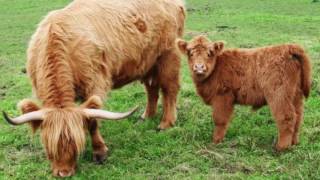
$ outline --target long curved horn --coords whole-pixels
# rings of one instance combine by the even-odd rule
[[[84,111],[88,117],[93,118],[97,118],[111,120],[119,120],[127,117],[134,113],[138,108],[138,106],[137,106],[131,110],[127,112],[122,113],[114,112],[110,112],[105,110],[97,109],[84,109]]]
[[[24,123],[36,120],[43,120],[43,113],[44,115],[43,111],[39,110],[37,111],[36,111],[24,114],[18,117],[14,118],[10,118],[7,113],[3,111],[3,116],[5,120],[9,123],[13,125],[17,125],[24,124]]]

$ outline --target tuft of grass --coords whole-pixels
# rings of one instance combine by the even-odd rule
[[[70,179],[226,179],[317,179],[320,175],[320,102],[320,3],[312,3],[308,0],[271,0],[267,1],[251,0],[236,1],[232,0],[187,0],[188,16],[185,37],[189,39],[198,34],[204,34],[213,40],[223,40],[227,42],[227,47],[252,47],[291,42],[298,43],[305,47],[312,60],[313,66],[313,83],[311,97],[305,101],[304,123],[301,133],[301,143],[286,152],[278,154],[273,149],[272,145],[277,136],[277,130],[268,107],[263,108],[253,114],[248,107],[237,107],[230,127],[223,143],[215,146],[210,142],[213,125],[211,118],[211,109],[203,104],[201,100],[196,94],[184,59],[183,58],[181,89],[178,100],[178,118],[176,126],[160,133],[155,130],[161,118],[162,106],[160,102],[157,116],[141,123],[137,122],[143,109],[126,121],[116,122],[102,122],[100,129],[111,152],[107,161],[102,165],[97,165],[92,162],[92,149],[88,141],[86,150],[79,158],[78,169],[76,175]],[[30,81],[24,72],[27,43],[39,22],[49,11],[63,7],[71,1],[67,0],[16,0],[10,1],[0,0],[0,73],[0,109],[15,115],[19,114],[16,108],[16,104],[19,100],[31,96],[31,88]],[[40,142],[38,133],[32,136],[27,125],[15,127],[9,125],[0,117],[0,179],[54,179],[51,174],[50,165]],[[137,104],[144,108],[146,99],[144,90],[141,84],[133,83],[121,89],[110,92],[108,100],[104,103],[106,108],[112,110],[125,110]]]

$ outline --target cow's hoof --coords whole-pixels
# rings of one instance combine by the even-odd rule
[[[146,114],[144,112],[140,117],[139,119],[141,120],[145,120],[146,118]]]
[[[107,155],[105,154],[93,154],[93,161],[97,164],[103,164],[106,159]]]
[[[159,123],[161,124],[157,127],[157,131],[162,131],[172,127],[174,126],[170,123]]]
[[[109,150],[102,150],[104,151],[99,151],[93,152],[93,161],[97,164],[103,164],[107,157],[108,151]]]
[[[162,129],[159,125],[156,129],[157,132],[160,132],[165,130],[166,129]]]
[[[141,117],[139,118],[138,119],[135,124],[142,124],[145,120],[145,119]]]
[[[145,119],[154,117],[156,114],[155,110],[154,112],[146,112],[146,111],[139,117],[144,120],[145,120]]]

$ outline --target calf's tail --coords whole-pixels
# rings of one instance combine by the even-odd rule
[[[289,51],[293,58],[299,61],[301,65],[301,84],[301,88],[305,97],[307,98],[309,96],[311,89],[311,82],[312,84],[311,77],[311,64],[310,60],[308,56],[305,52],[303,48],[297,45],[293,45],[291,46]]]

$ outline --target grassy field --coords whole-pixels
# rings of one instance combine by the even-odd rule
[[[305,116],[301,134],[301,143],[284,153],[279,154],[272,150],[277,131],[273,120],[267,107],[263,108],[256,112],[251,112],[249,107],[237,107],[230,127],[223,143],[219,145],[211,145],[211,134],[213,126],[210,108],[205,106],[196,94],[184,59],[182,74],[181,89],[178,102],[178,120],[174,128],[161,132],[155,130],[161,117],[162,107],[160,102],[157,116],[142,123],[136,123],[143,109],[127,120],[120,122],[103,122],[101,128],[102,134],[111,151],[109,158],[104,165],[95,165],[92,160],[92,150],[88,142],[86,151],[81,155],[77,172],[73,179],[212,179],[320,179],[320,15],[320,2],[313,0],[246,0],[239,1],[228,0],[187,0],[188,16],[185,37],[189,39],[194,35],[205,34],[214,40],[225,40],[228,47],[251,47],[290,42],[298,43],[305,47],[313,62],[313,85],[311,97],[305,102]],[[16,104],[19,100],[31,96],[31,86],[29,80],[23,72],[25,65],[27,42],[34,31],[38,22],[51,10],[63,7],[71,0],[0,0],[0,109],[18,115]],[[0,117],[0,179],[53,179],[49,162],[46,158],[38,133],[34,137],[27,125],[15,127],[9,125]],[[143,87],[140,83],[134,83],[111,93],[109,98],[105,103],[105,108],[111,110],[124,110],[137,104],[144,108],[146,99]]]

